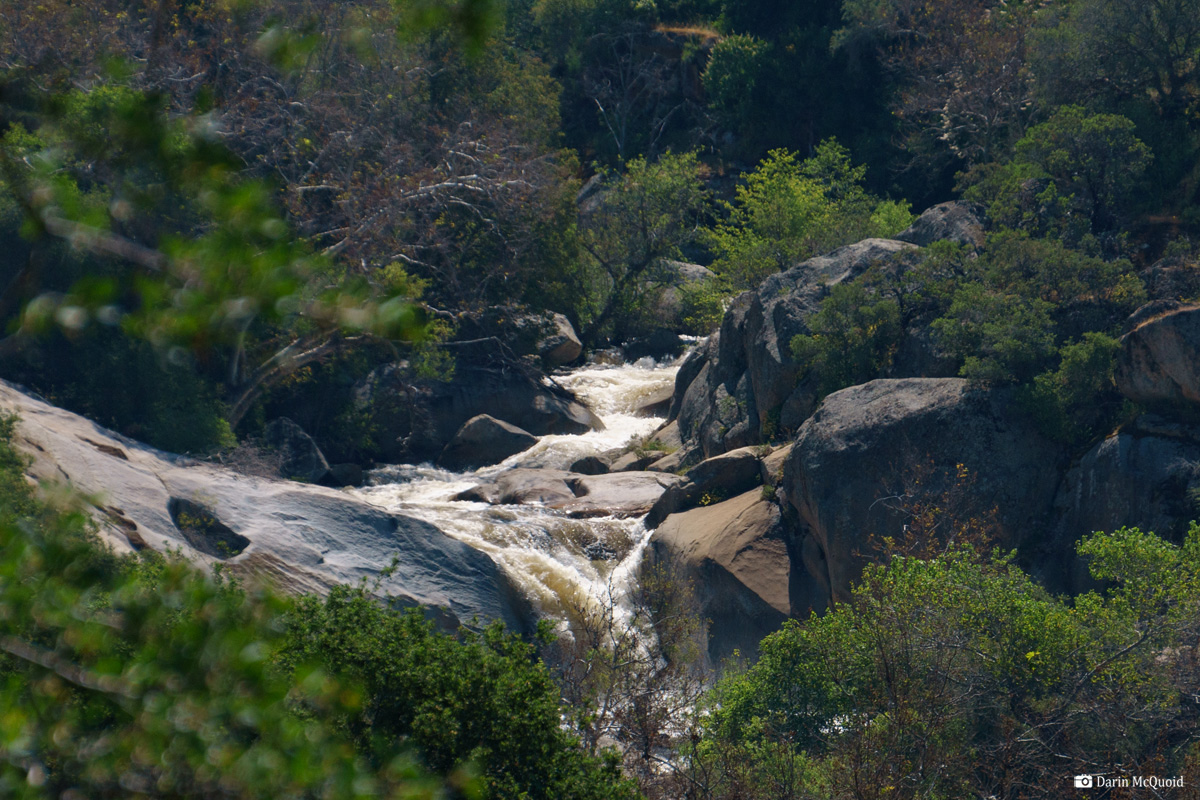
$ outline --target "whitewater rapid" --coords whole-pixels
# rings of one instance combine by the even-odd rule
[[[649,435],[663,422],[660,418],[637,416],[635,410],[673,385],[679,362],[659,364],[648,358],[630,364],[616,365],[591,364],[554,379],[575,394],[603,421],[605,429],[578,435],[550,435],[541,437],[535,446],[496,465],[458,474],[428,464],[387,466],[371,472],[368,486],[354,491],[357,496],[382,508],[426,521],[449,535],[490,556],[545,617],[565,621],[614,597],[619,603],[632,587],[649,535],[640,519],[613,518],[571,519],[553,510],[529,505],[492,506],[485,503],[453,500],[456,495],[513,468],[567,469],[577,459],[628,445],[629,441]]]

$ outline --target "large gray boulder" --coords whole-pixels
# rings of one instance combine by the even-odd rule
[[[760,458],[756,448],[747,447],[725,453],[700,462],[687,471],[683,480],[667,489],[648,512],[645,522],[647,528],[655,528],[671,515],[694,507],[706,501],[709,503],[730,498],[759,484],[761,477]]]
[[[908,242],[923,247],[938,241],[948,241],[977,248],[983,247],[985,240],[985,228],[983,208],[967,201],[957,200],[942,203],[929,208],[916,219],[911,226],[895,236],[897,240]]]
[[[807,366],[791,358],[790,343],[794,335],[810,333],[807,322],[834,285],[853,280],[875,265],[893,260],[901,253],[916,248],[913,244],[893,240],[867,239],[806,261],[786,271],[770,276],[756,289],[735,297],[723,318],[719,335],[687,369],[691,378],[676,411],[683,440],[702,448],[705,457],[759,442],[782,429],[796,429],[814,410],[817,398],[816,376],[810,374],[804,381],[798,381]]]
[[[1200,305],[1180,305],[1149,316],[1135,311],[1141,321],[1121,339],[1122,346],[1116,361],[1114,378],[1119,392],[1135,402],[1156,408],[1192,406],[1200,402]]]
[[[743,656],[754,657],[761,639],[776,630],[788,617],[802,617],[825,608],[826,601],[817,585],[807,577],[802,566],[794,565],[779,506],[762,498],[760,491],[754,490],[725,501],[672,516],[654,532],[650,542],[650,557],[678,569],[691,581],[698,595],[702,615],[711,622],[708,632],[708,653],[715,664],[739,650]]]
[[[1073,554],[1079,538],[1097,531],[1113,531],[1126,526],[1137,527],[1179,542],[1190,520],[1200,517],[1200,428],[1149,415],[1093,446],[1065,476],[1055,501],[1058,522],[1054,544],[1039,564],[1038,575],[1052,589],[1077,592],[1091,587],[1085,564]]]
[[[485,414],[471,418],[463,425],[443,450],[437,462],[439,466],[452,471],[464,471],[499,463],[509,457],[528,449],[538,442],[536,437],[520,428]]]
[[[546,367],[550,369],[570,363],[578,359],[582,353],[582,344],[569,320],[563,314],[555,313],[550,320],[552,328],[537,344],[538,353]]]
[[[1006,549],[1028,546],[1040,540],[1048,529],[1058,476],[1060,452],[1011,409],[1007,394],[975,387],[961,378],[877,380],[831,394],[801,428],[784,468],[782,491],[802,521],[801,535],[812,539],[801,543],[806,564],[821,573],[813,577],[829,586],[833,599],[844,602],[863,565],[887,536],[903,542],[915,509],[948,508],[943,531],[970,517],[981,520],[996,544]]]
[[[328,476],[331,467],[313,439],[296,423],[285,416],[271,421],[265,428],[264,435],[265,443],[281,457],[280,473],[284,478],[310,483],[318,483]]]
[[[388,512],[329,488],[253,477],[157,451],[0,383],[0,407],[20,415],[17,444],[32,457],[30,475],[41,481],[68,484],[88,499],[102,536],[117,549],[179,550],[199,564],[224,563],[233,574],[260,576],[289,592],[324,592],[336,584],[378,579],[395,557],[397,569],[381,580],[379,594],[396,596],[402,604],[430,606],[432,615],[450,630],[477,617],[481,620],[501,619],[513,630],[528,630],[532,622],[530,608],[504,574],[486,555],[448,536],[425,522]]]

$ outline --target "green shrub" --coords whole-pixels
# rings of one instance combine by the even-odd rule
[[[984,556],[959,545],[930,560],[895,555],[888,564],[868,566],[850,601],[805,622],[792,621],[762,642],[760,660],[749,669],[724,678],[710,695],[693,757],[714,798],[831,796],[830,786],[904,787],[895,794],[910,797],[1001,797],[1013,785],[1048,787],[1043,796],[1057,796],[1064,775],[1088,772],[1099,752],[1113,771],[1132,771],[1152,762],[1162,774],[1178,775],[1197,766],[1199,733],[1194,723],[1194,676],[1186,653],[1200,631],[1200,526],[1194,525],[1181,547],[1134,528],[1090,536],[1078,548],[1096,580],[1108,581],[1108,588],[1071,599],[1050,595],[1007,558]]]
[[[1065,345],[1060,351],[1061,359],[1057,369],[1036,376],[1025,397],[1026,404],[1042,432],[1053,439],[1075,444],[1081,443],[1111,426],[1122,405],[1113,385],[1114,360],[1120,348],[1119,340],[1100,332],[1089,332],[1079,341]]]
[[[0,794],[6,797],[168,797],[431,798],[444,796],[491,797],[634,798],[636,794],[611,761],[586,756],[574,738],[562,730],[558,691],[527,645],[496,627],[460,638],[434,632],[418,611],[403,614],[381,606],[363,587],[335,589],[327,600],[310,597],[293,600],[258,587],[204,575],[180,557],[117,557],[97,542],[82,511],[40,506],[23,478],[24,459],[11,448],[13,418],[0,419],[0,720]]]
[[[362,588],[338,587],[327,598],[305,597],[286,615],[287,639],[278,663],[289,672],[304,664],[314,664],[363,688],[362,704],[336,717],[338,729],[345,730],[377,764],[407,744],[413,746],[424,764],[438,774],[478,774],[482,798],[634,798],[635,792],[622,778],[614,762],[587,757],[572,737],[561,729],[559,693],[545,667],[533,657],[534,649],[494,624],[479,635],[461,631],[459,638],[436,632],[418,609],[400,612],[383,607]]]
[[[794,336],[790,344],[793,357],[819,377],[819,392],[823,395],[879,377],[891,364],[902,333],[899,305],[894,299],[872,296],[861,282],[835,285],[808,322],[811,333]]]
[[[708,241],[719,257],[711,267],[735,290],[754,288],[769,275],[788,268],[805,259],[870,236],[890,236],[908,226],[913,218],[906,204],[879,200],[862,188],[866,167],[852,165],[848,150],[831,139],[819,144],[811,158],[802,161],[786,150],[772,150],[753,172],[744,175],[745,183],[737,187],[735,203],[725,205],[730,217],[709,232]]]

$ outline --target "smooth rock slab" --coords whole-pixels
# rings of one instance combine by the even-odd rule
[[[1200,403],[1200,306],[1190,305],[1173,309],[1145,320],[1121,339],[1122,348],[1116,360],[1114,378],[1117,388],[1124,396],[1138,403],[1153,407],[1174,406],[1194,406]]]
[[[513,630],[528,630],[531,623],[528,605],[492,559],[421,521],[386,511],[326,487],[250,477],[159,451],[116,434],[80,416],[54,407],[0,382],[0,407],[20,414],[17,445],[32,456],[31,476],[39,480],[67,484],[90,498],[103,537],[118,549],[177,549],[202,566],[222,560],[234,573],[266,576],[282,591],[322,592],[337,584],[373,580],[396,558],[397,570],[380,584],[380,595],[395,595],[403,605],[428,605],[441,624],[452,628],[478,617],[482,620],[501,619]],[[176,521],[181,518],[194,528],[186,535]]]
[[[500,475],[493,483],[477,486],[458,494],[455,499],[498,504],[517,504],[540,505],[561,511],[571,517],[584,518],[604,516],[625,518],[644,515],[665,491],[683,481],[680,476],[653,472],[625,472],[594,475],[586,475],[546,469],[514,469]]]

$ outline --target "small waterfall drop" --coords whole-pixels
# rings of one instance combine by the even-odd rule
[[[458,494],[513,468],[567,469],[575,460],[624,446],[633,438],[649,435],[663,422],[660,418],[636,415],[637,409],[673,386],[678,363],[658,364],[649,358],[623,365],[589,365],[555,379],[573,392],[603,421],[606,429],[578,435],[550,435],[541,437],[535,446],[496,465],[465,473],[449,472],[428,464],[387,466],[371,472],[370,485],[355,491],[365,501],[431,523],[445,533],[485,553],[498,563],[543,615],[560,620],[569,618],[575,610],[594,608],[610,590],[617,599],[629,592],[649,536],[641,520],[606,517],[575,520],[555,511],[531,505],[498,506],[452,499]]]

